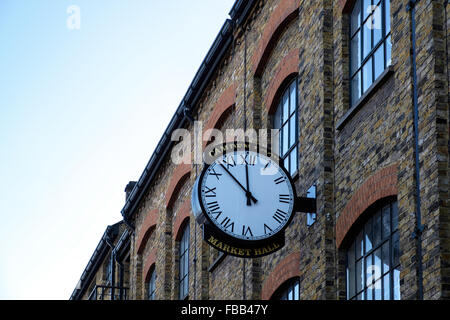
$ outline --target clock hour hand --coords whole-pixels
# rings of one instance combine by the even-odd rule
[[[220,164],[221,166],[227,173],[240,187],[246,194],[247,199],[247,203],[248,203],[250,198],[255,204],[257,203],[257,199],[245,188],[242,185],[231,173],[223,164]]]

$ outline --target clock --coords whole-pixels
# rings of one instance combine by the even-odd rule
[[[289,224],[293,218],[296,195],[294,185],[289,174],[284,167],[279,165],[279,161],[262,153],[250,149],[234,150],[226,151],[211,160],[210,164],[205,166],[197,180],[193,190],[192,207],[198,221],[202,224],[207,223],[213,227],[219,232],[227,237],[240,242],[251,242],[266,241],[280,234]]]

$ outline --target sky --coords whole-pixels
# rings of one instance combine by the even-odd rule
[[[0,0],[0,299],[68,300],[106,228],[122,219],[120,212],[125,202],[124,188],[129,181],[138,180],[157,144],[230,11],[235,0],[34,0]]]

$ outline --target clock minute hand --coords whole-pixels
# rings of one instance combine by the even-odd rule
[[[251,194],[250,192],[249,183],[249,177],[248,166],[247,161],[245,165],[246,175],[246,180],[247,192]],[[251,201],[250,197],[247,196],[247,206],[251,206]]]
[[[257,203],[257,199],[244,187],[242,185],[231,173],[223,164],[220,164],[221,166],[227,173],[241,188],[246,194],[247,199],[251,199],[254,203]]]

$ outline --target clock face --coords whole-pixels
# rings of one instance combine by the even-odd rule
[[[279,167],[273,159],[252,151],[235,151],[221,156],[205,169],[199,181],[199,191],[201,204],[208,220],[229,236],[244,240],[261,240],[269,238],[283,230],[289,223],[293,213],[295,194],[292,184],[285,169]]]

